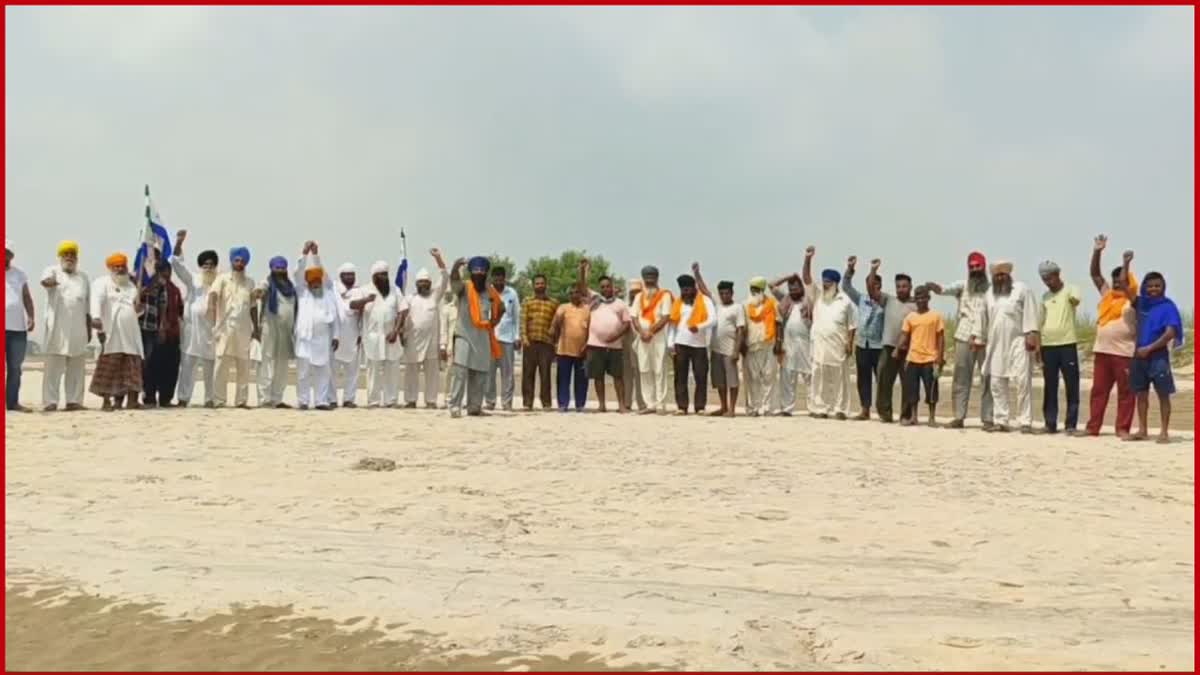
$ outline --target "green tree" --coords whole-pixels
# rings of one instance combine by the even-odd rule
[[[516,286],[523,299],[532,296],[532,278],[539,273],[546,276],[549,296],[561,302],[568,302],[572,286],[577,284],[579,261],[586,256],[592,264],[588,282],[590,288],[597,290],[600,276],[611,276],[618,289],[624,289],[625,279],[610,274],[610,263],[601,255],[588,255],[586,251],[578,250],[563,251],[557,258],[547,256],[531,259],[522,271]]]

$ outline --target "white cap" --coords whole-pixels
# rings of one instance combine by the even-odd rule
[[[415,281],[427,281],[431,280],[430,274],[427,268],[421,268],[417,273],[415,277]]]
[[[389,266],[387,262],[383,261],[377,261],[373,263],[370,269],[370,273],[372,276],[376,274],[383,273],[387,273],[389,270]]]
[[[357,273],[357,268],[351,263],[347,262],[342,265],[338,268],[338,275],[349,273]]]

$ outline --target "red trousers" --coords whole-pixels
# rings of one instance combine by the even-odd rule
[[[1130,369],[1133,358],[1101,353],[1095,353],[1093,379],[1090,399],[1090,413],[1086,431],[1092,435],[1098,435],[1102,426],[1112,387],[1116,383],[1118,399],[1116,430],[1117,434],[1126,434],[1130,432],[1135,410],[1135,396],[1130,387]]]

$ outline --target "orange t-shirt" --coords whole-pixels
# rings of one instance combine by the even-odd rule
[[[939,358],[938,335],[944,333],[945,329],[944,319],[940,312],[931,309],[923,313],[913,311],[906,315],[902,325],[902,332],[910,336],[907,359],[909,363],[920,365],[935,363]]]

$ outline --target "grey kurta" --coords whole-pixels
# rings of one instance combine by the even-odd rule
[[[262,357],[264,361],[280,358],[294,358],[295,297],[289,298],[279,294],[276,314],[272,314],[267,308],[265,295],[259,307],[260,318]]]
[[[487,372],[491,368],[492,360],[490,341],[490,331],[477,329],[472,323],[468,296],[463,281],[453,281],[452,290],[456,297],[457,315],[455,330],[453,356],[454,364],[463,366],[473,371]],[[485,290],[481,298],[481,309],[485,318],[490,319],[494,310]]]

